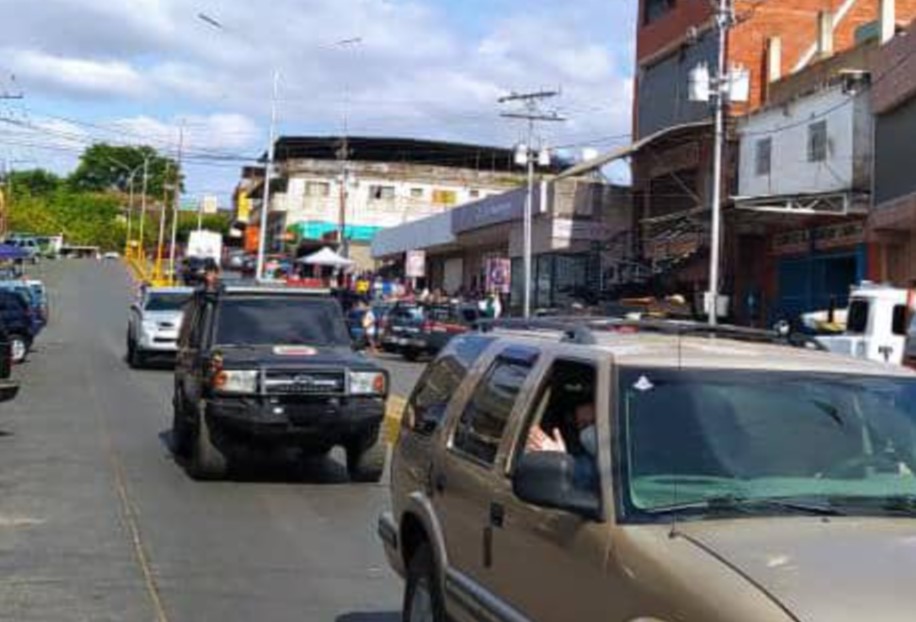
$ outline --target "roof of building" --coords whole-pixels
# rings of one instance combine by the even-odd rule
[[[498,147],[428,140],[386,137],[347,137],[351,161],[412,164],[520,174],[523,170],[514,162],[514,150]],[[280,162],[293,159],[336,160],[344,138],[337,136],[285,136],[279,138],[275,146],[275,159]],[[566,162],[556,161],[551,172],[558,172],[567,166]]]

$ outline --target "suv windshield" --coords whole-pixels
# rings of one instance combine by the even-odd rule
[[[150,311],[175,311],[180,310],[189,300],[192,294],[188,293],[173,293],[169,294],[152,294],[145,305],[145,310]]]
[[[847,513],[868,512],[900,506],[899,499],[909,499],[909,507],[916,508],[916,381],[904,378],[756,371],[623,369],[616,429],[620,430],[616,469],[622,474],[617,497],[628,520],[670,519],[671,512],[708,516],[714,509],[735,508],[738,500],[744,513],[750,506],[761,512],[779,512],[780,504],[759,501],[801,502],[817,502]]]
[[[271,297],[260,296],[243,298],[226,298],[220,304],[217,324],[216,343],[226,345],[302,345],[325,346],[349,346],[351,342],[340,307],[334,300],[295,296]]]

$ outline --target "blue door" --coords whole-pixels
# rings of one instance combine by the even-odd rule
[[[833,301],[837,309],[847,306],[850,287],[861,282],[866,276],[866,255],[864,247],[854,252],[827,254],[814,254],[802,257],[787,258],[780,261],[777,304],[773,311],[773,319],[793,319],[803,313],[827,309]]]

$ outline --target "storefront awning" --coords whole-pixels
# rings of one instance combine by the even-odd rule
[[[712,121],[706,120],[702,121],[682,124],[669,127],[644,137],[628,145],[581,163],[566,170],[555,177],[556,180],[583,175],[602,168],[614,161],[630,156],[660,139],[674,137],[680,134],[712,127]]]
[[[815,193],[778,196],[746,197],[737,196],[732,198],[734,205],[736,209],[754,212],[788,215],[794,214],[812,216],[847,216],[864,215],[868,213],[870,200],[868,193],[861,193],[850,191],[843,192]]]

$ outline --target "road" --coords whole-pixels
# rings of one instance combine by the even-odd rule
[[[398,619],[402,585],[388,568],[375,533],[375,518],[389,502],[386,485],[350,485],[339,456],[297,468],[281,464],[257,469],[230,483],[196,483],[172,459],[166,440],[171,418],[171,374],[168,370],[132,371],[123,363],[125,322],[130,288],[127,274],[119,264],[73,260],[43,266],[41,275],[52,289],[53,317],[29,362],[16,371],[24,384],[18,399],[0,408],[0,620],[30,621],[257,622],[320,620],[343,622],[392,622]],[[421,366],[389,361],[395,391],[405,394],[415,381]]]

